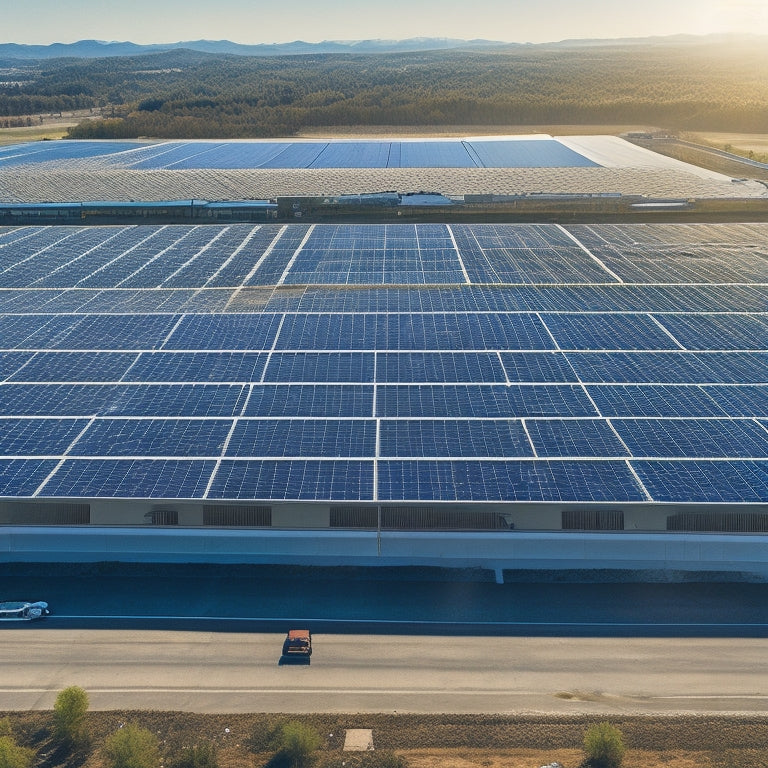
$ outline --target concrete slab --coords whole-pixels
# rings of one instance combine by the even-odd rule
[[[372,733],[372,729],[346,729],[345,740],[343,751],[369,751],[374,749]]]

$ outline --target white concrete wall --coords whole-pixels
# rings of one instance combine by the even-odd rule
[[[292,563],[329,565],[428,565],[446,567],[480,567],[499,571],[503,569],[658,569],[674,571],[711,571],[744,572],[768,576],[768,535],[645,533],[475,532],[383,532],[379,538],[375,531],[199,529],[70,528],[0,527],[0,560],[25,562],[86,562],[115,561],[255,563]]]

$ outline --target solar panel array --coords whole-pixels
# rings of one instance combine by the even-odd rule
[[[768,501],[768,225],[237,225],[0,228],[0,497],[137,498],[359,502],[645,502],[755,503]]]
[[[598,167],[597,163],[555,139],[536,138],[381,141],[174,141],[150,144],[143,142],[117,142],[61,141],[20,145],[0,149],[0,169],[33,163],[84,160],[97,167],[119,167],[137,170],[234,169],[425,168],[523,168]]]

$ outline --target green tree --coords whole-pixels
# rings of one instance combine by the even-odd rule
[[[103,750],[106,765],[110,768],[159,768],[160,758],[158,740],[152,732],[133,724],[128,724],[119,730],[113,733],[106,739]]]
[[[59,693],[54,704],[54,727],[57,738],[71,746],[82,746],[87,742],[86,719],[89,704],[88,695],[82,688],[75,686],[70,686]]]
[[[310,764],[312,760],[312,754],[322,744],[322,739],[317,731],[312,727],[296,721],[291,721],[282,726],[280,734],[280,753],[285,759],[286,764],[292,768],[301,768]]]
[[[601,722],[591,725],[587,730],[584,737],[584,747],[587,757],[587,764],[593,768],[618,768],[621,764],[625,750],[622,733],[619,729],[607,722]]]
[[[5,736],[0,736],[0,768],[29,768],[35,756],[34,750],[22,747],[16,744],[12,736],[7,735]]]

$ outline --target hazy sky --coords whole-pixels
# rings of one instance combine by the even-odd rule
[[[138,43],[163,43],[199,39],[227,39],[242,43],[368,39],[372,38],[395,39],[424,36],[431,37],[481,38],[514,42],[541,42],[575,38],[633,37],[682,33],[745,32],[768,34],[768,0],[19,0],[0,0],[0,42],[34,43],[71,42],[82,39],[129,40]]]

